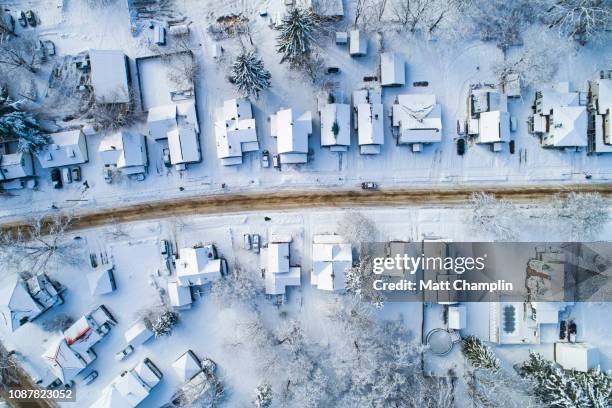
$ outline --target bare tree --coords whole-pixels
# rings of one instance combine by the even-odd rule
[[[556,28],[562,36],[576,40],[583,45],[607,31],[609,31],[612,24],[612,1],[608,0],[557,0],[551,2],[549,7],[546,11],[545,19],[548,23],[550,28]]]
[[[337,224],[337,229],[338,233],[353,244],[358,246],[364,243],[372,242],[376,239],[378,232],[373,222],[362,214],[358,212],[346,212],[339,220]]]
[[[374,281],[381,278],[373,273],[372,262],[372,258],[369,256],[362,256],[359,265],[353,267],[347,270],[345,278],[347,291],[354,294],[360,301],[371,302],[378,308],[382,308],[384,304],[384,297],[381,292],[374,289]]]
[[[89,93],[89,108],[83,116],[86,119],[90,120],[96,129],[110,132],[118,130],[122,128],[131,126],[137,121],[140,116],[132,103],[103,103],[96,101],[94,93]],[[130,91],[130,100],[133,100],[133,90]]]
[[[570,192],[569,194],[563,195],[559,194],[555,196],[547,206],[545,214],[545,219],[559,225],[565,237],[574,240],[582,240],[595,239],[598,235],[606,226],[610,220],[610,216],[608,208],[608,203],[599,193],[584,193]]]
[[[40,45],[38,37],[32,34],[23,34],[18,37],[14,37],[6,40],[0,44],[0,65],[7,67],[9,69],[24,69],[32,73],[37,73],[42,62]]]
[[[468,221],[473,227],[475,231],[483,231],[493,236],[494,239],[504,241],[511,241],[517,239],[519,234],[518,224],[520,215],[514,204],[506,200],[498,200],[494,195],[481,192],[471,194],[469,201],[470,213],[468,217]]]

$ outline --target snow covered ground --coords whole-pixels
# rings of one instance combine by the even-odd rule
[[[526,91],[522,99],[509,101],[510,113],[518,119],[518,130],[514,135],[517,154],[491,152],[487,146],[471,145],[465,156],[457,156],[455,146],[456,120],[464,116],[468,85],[479,82],[496,82],[490,67],[502,58],[502,52],[491,43],[472,42],[451,46],[445,42],[425,41],[386,31],[383,41],[385,49],[402,53],[407,63],[407,83],[405,87],[383,89],[383,101],[386,115],[396,95],[409,92],[434,92],[442,106],[443,142],[428,146],[420,153],[412,153],[408,146],[397,146],[390,132],[390,119],[385,116],[385,144],[380,155],[368,157],[359,154],[354,134],[349,152],[337,153],[321,148],[316,102],[317,89],[306,79],[279,63],[280,58],[275,49],[275,31],[268,26],[269,17],[259,17],[258,10],[267,9],[271,15],[278,2],[273,1],[231,2],[176,0],[176,14],[186,16],[191,25],[191,44],[200,69],[197,85],[197,100],[203,160],[182,172],[163,167],[161,144],[148,139],[149,171],[146,180],[141,182],[125,179],[109,185],[103,181],[101,163],[97,151],[102,135],[88,136],[89,162],[81,167],[90,188],[86,189],[79,183],[68,184],[61,190],[53,190],[48,170],[37,168],[39,186],[34,190],[23,190],[4,200],[0,216],[7,217],[47,210],[53,205],[59,208],[95,208],[191,195],[315,188],[352,189],[364,180],[375,180],[384,188],[420,186],[444,186],[498,184],[608,183],[612,174],[612,155],[587,156],[585,152],[546,150],[541,148],[537,139],[527,133],[526,121],[533,98],[533,90]],[[275,139],[271,137],[268,116],[282,107],[311,110],[314,116],[313,132],[308,143],[314,154],[309,163],[297,168],[261,168],[260,153],[245,154],[243,165],[224,167],[217,158],[213,128],[214,111],[225,100],[239,95],[227,79],[229,63],[240,49],[239,41],[234,38],[219,41],[225,52],[219,60],[212,59],[211,52],[214,42],[208,33],[208,27],[217,17],[243,11],[251,20],[253,44],[272,74],[272,88],[253,103],[261,151],[276,153]],[[28,6],[37,12],[41,21],[38,31],[43,39],[53,39],[61,56],[91,49],[121,49],[130,57],[132,76],[135,72],[134,58],[150,54],[152,31],[145,27],[136,37],[132,35],[126,2],[118,1],[111,7],[89,8],[84,1],[65,0],[60,2],[31,0],[23,2],[11,1],[7,5],[13,11]],[[361,86],[363,76],[377,74],[379,40],[372,32],[368,37],[368,56],[351,58],[346,47],[328,43],[322,44],[326,65],[340,67],[340,74],[328,75],[334,91],[344,101],[350,103],[351,92]],[[609,68],[612,60],[612,46],[609,42],[585,47],[560,46],[556,57],[561,64],[557,74],[550,82],[569,80],[582,89],[586,80],[596,78],[599,70]],[[429,88],[415,88],[411,86],[414,81],[429,81]],[[44,84],[41,77],[39,94],[43,94]],[[147,133],[143,125],[136,128]],[[348,26],[349,17],[341,25]],[[147,88],[147,95],[156,92]]]
[[[251,323],[255,308],[264,326],[274,330],[294,320],[299,321],[306,337],[315,344],[332,350],[335,337],[334,325],[327,315],[331,301],[337,296],[320,292],[309,285],[313,234],[338,232],[338,220],[346,214],[344,210],[300,211],[268,213],[246,213],[209,217],[196,215],[152,221],[115,225],[77,232],[81,239],[84,261],[76,265],[58,265],[47,272],[67,287],[64,304],[46,313],[33,323],[29,323],[12,333],[0,332],[0,341],[10,349],[17,350],[41,376],[45,371],[41,355],[53,333],[43,331],[42,324],[60,314],[66,314],[76,318],[103,303],[119,321],[108,336],[94,347],[98,358],[76,380],[78,406],[87,406],[100,395],[100,391],[124,370],[130,368],[147,356],[164,372],[164,378],[147,399],[146,406],[158,406],[168,401],[180,383],[171,366],[174,360],[190,348],[201,358],[208,357],[217,362],[221,379],[227,391],[226,406],[247,406],[252,399],[255,387],[262,381],[261,364],[267,357],[248,347],[238,333]],[[264,245],[272,234],[292,235],[291,263],[302,267],[302,287],[290,289],[288,302],[278,308],[262,295],[249,307],[204,293],[196,300],[192,309],[180,313],[180,321],[171,336],[154,339],[136,348],[135,354],[120,362],[114,362],[114,354],[125,347],[124,332],[137,319],[140,312],[160,302],[159,288],[164,288],[169,277],[160,253],[160,239],[167,239],[179,248],[200,243],[215,243],[221,256],[227,257],[231,274],[237,268],[258,273],[259,256],[242,248],[243,233],[259,233]],[[476,241],[490,238],[468,226],[466,219],[468,209],[449,207],[403,207],[383,210],[362,210],[361,214],[373,221],[378,231],[372,239],[382,241],[393,239],[414,240],[435,236],[455,241]],[[602,369],[612,369],[612,333],[606,318],[612,311],[612,304],[583,304],[575,305],[571,314],[580,328],[578,341],[588,341],[599,348]],[[90,271],[88,257],[92,253],[115,264],[116,291],[107,295],[91,296],[85,274]],[[420,342],[423,315],[422,304],[418,302],[387,303],[379,313],[377,319],[395,319],[401,316],[415,342]],[[507,366],[524,360],[530,350],[536,350],[552,358],[552,344],[536,345],[508,345],[494,347],[498,355]],[[450,367],[460,374],[465,362],[456,346],[452,354],[444,358],[435,358],[426,354],[426,369],[434,373],[447,372]],[[527,240],[537,240],[552,236],[554,231],[534,221],[523,237]],[[99,377],[90,385],[84,385],[81,378],[93,369],[99,371]],[[609,224],[598,239],[612,240],[612,229]],[[2,269],[8,272],[11,267],[2,264]],[[266,378],[274,384],[275,378]]]

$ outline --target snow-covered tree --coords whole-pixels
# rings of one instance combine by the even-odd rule
[[[537,353],[531,352],[528,361],[523,363],[519,370],[522,376],[535,382],[537,395],[542,401],[552,407],[559,408],[590,407],[607,407],[612,406],[612,376],[595,369],[585,373],[569,370],[564,370],[554,362],[547,360]]]
[[[562,36],[576,40],[583,45],[609,31],[612,24],[612,1],[608,0],[552,0],[544,3],[546,7],[543,13],[544,20],[548,23],[550,28],[556,28]]]
[[[268,408],[271,406],[273,399],[273,393],[272,388],[268,383],[264,383],[256,386],[256,394],[255,399],[253,403],[256,408]]]
[[[319,26],[319,18],[312,10],[296,7],[287,14],[276,28],[279,32],[277,39],[277,51],[282,54],[281,63],[287,61],[291,64],[292,67],[297,67],[310,57],[315,39],[315,33]]]
[[[224,394],[224,387],[214,372],[214,370],[204,370],[183,385],[173,399],[174,406],[182,407],[205,408],[212,408],[217,407],[219,403],[222,399]]]
[[[587,193],[571,192],[565,195],[558,194],[551,201],[546,210],[545,218],[554,223],[560,225],[563,234],[570,239],[579,241],[591,239],[595,239],[610,220],[607,201],[598,193]]]
[[[483,231],[492,235],[495,239],[503,241],[511,241],[517,239],[519,234],[518,228],[520,215],[514,204],[506,200],[498,199],[493,195],[481,192],[471,194],[469,201],[470,213],[468,221],[476,231]]]
[[[161,307],[154,307],[143,312],[145,323],[150,330],[154,333],[155,337],[167,336],[171,334],[179,319],[179,314],[175,311],[162,305]]]
[[[232,307],[238,304],[247,305],[253,307],[255,301],[263,292],[263,280],[257,275],[255,270],[235,264],[231,269],[224,279],[212,283],[210,291],[209,298],[216,303],[219,307],[223,309]]]
[[[60,313],[51,319],[44,321],[42,325],[43,329],[48,332],[63,332],[69,328],[74,322],[74,319],[70,316],[64,313]]]
[[[39,46],[39,41],[38,37],[30,33],[21,33],[18,37],[14,37],[6,40],[0,43],[0,65],[10,70],[20,69],[24,69],[32,73],[36,73],[40,67],[43,54]]]
[[[468,336],[462,340],[462,351],[465,356],[473,367],[478,368],[483,368],[495,371],[499,370],[500,366],[500,362],[499,361],[491,349],[479,339],[473,336]]]
[[[382,308],[384,304],[384,297],[381,292],[374,289],[374,281],[381,278],[379,276],[374,274],[372,266],[372,258],[367,255],[362,257],[359,264],[347,270],[345,277],[346,288],[349,293],[353,293],[356,297],[362,301],[371,302],[376,308]]]
[[[518,45],[522,43],[521,35],[526,27],[533,22],[534,18],[533,2],[526,0],[517,0],[509,2],[503,1],[479,0],[475,0],[471,6],[466,9],[467,13],[466,18],[472,28],[474,36],[484,41],[492,41],[502,49],[514,45]]]
[[[480,368],[474,370],[470,370],[463,379],[465,379],[471,404],[476,408],[485,408],[502,406],[506,408],[531,408],[540,407],[541,403],[536,399],[535,394],[534,386],[532,382],[526,379],[521,378],[516,372],[512,371],[484,369]]]
[[[21,152],[34,152],[38,151],[50,143],[50,137],[42,132],[36,119],[31,113],[18,110],[17,110],[0,115],[0,142],[18,140],[18,150]]]
[[[365,243],[372,242],[375,240],[378,234],[377,228],[373,222],[362,214],[358,212],[351,211],[346,213],[338,220],[337,227],[338,233],[353,244],[359,246]]]
[[[231,71],[231,77],[232,81],[245,96],[253,96],[257,99],[260,92],[270,87],[271,73],[265,68],[262,60],[254,51],[243,49],[233,63]]]

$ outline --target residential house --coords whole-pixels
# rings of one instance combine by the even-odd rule
[[[99,146],[98,151],[102,159],[103,164],[108,167],[112,166],[120,170],[123,174],[128,175],[142,174],[146,173],[148,162],[146,141],[144,135],[137,132],[126,131],[122,130],[113,134],[104,136]]]
[[[612,120],[612,78],[609,72],[607,78],[602,74],[602,78],[589,82],[589,105],[588,103],[589,119],[588,139],[589,152],[596,153],[608,153],[612,152],[612,128],[611,124]]]
[[[404,94],[398,96],[396,102],[392,107],[392,125],[398,128],[398,132],[397,144],[400,145],[406,144],[411,146],[414,152],[418,152],[422,150],[424,144],[436,143],[441,141],[442,133],[441,106],[436,100],[436,96],[432,94]]]
[[[555,361],[565,370],[574,370],[582,372],[587,372],[591,369],[599,368],[599,352],[597,348],[588,343],[580,342],[582,343],[558,342],[555,343],[554,354]]]
[[[265,274],[265,291],[267,295],[286,295],[287,286],[297,286],[301,285],[301,267],[290,266],[290,244],[293,238],[275,235],[270,238],[267,248],[262,249],[262,268]]]
[[[87,274],[87,278],[91,294],[94,295],[102,295],[112,293],[116,289],[116,285],[113,273],[114,267],[106,265],[102,265]]]
[[[535,101],[533,107],[533,114],[529,120],[529,132],[539,136],[542,147],[557,148],[581,148],[587,146],[587,131],[588,119],[585,95],[573,90],[571,83],[567,82],[560,82],[547,89],[536,92]]]
[[[85,134],[79,129],[49,134],[51,140],[49,144],[35,154],[43,168],[53,168],[81,164],[88,161],[88,152]]]
[[[350,56],[355,57],[363,56],[367,55],[367,39],[365,33],[359,30],[349,30],[349,52]]]
[[[91,67],[91,74],[90,81],[93,88],[96,102],[104,104],[117,103],[129,103],[132,101],[130,87],[129,66],[128,59],[122,51],[118,50],[89,50],[89,56]]]
[[[319,108],[321,127],[321,147],[328,147],[331,151],[340,152],[347,151],[350,145],[350,138],[351,134],[350,123],[350,108],[349,104],[321,102]]]
[[[171,306],[178,310],[186,310],[191,308],[193,300],[191,292],[191,288],[188,286],[182,286],[177,282],[168,282],[168,288],[167,290],[170,301]]]
[[[323,234],[313,236],[313,247],[312,258],[313,268],[311,276],[311,284],[320,290],[335,292],[343,291],[345,288],[345,277],[347,269],[351,269],[353,260],[351,244],[346,242],[340,235]]]
[[[138,320],[128,328],[124,334],[125,339],[127,344],[136,347],[142,345],[153,337],[154,333],[148,328],[143,320]]]
[[[471,86],[467,101],[467,132],[468,136],[473,137],[477,144],[489,144],[494,152],[502,151],[504,144],[510,142],[511,123],[511,119],[507,109],[507,96],[491,85],[482,85],[481,84]]]
[[[176,261],[176,272],[179,285],[184,286],[196,286],[208,284],[218,280],[227,273],[227,265],[226,260],[218,257],[214,245],[210,244],[202,247],[184,248],[179,249],[179,257]]]
[[[379,89],[368,88],[353,91],[353,111],[354,117],[353,122],[356,128],[358,135],[358,142],[361,154],[379,154],[381,151],[381,147],[384,143],[384,120],[381,93]]]
[[[335,20],[339,21],[344,17],[344,13],[343,0],[304,0],[304,6],[307,8],[312,8],[313,12],[320,17],[327,19]]]
[[[181,383],[187,382],[194,378],[198,373],[202,371],[201,363],[199,359],[192,350],[188,350],[176,359],[172,364],[172,368],[173,368]]]
[[[161,372],[150,359],[146,358],[135,367],[122,373],[117,377],[106,387],[102,390],[101,395],[91,406],[91,408],[126,408],[139,406],[149,395],[151,391],[161,380],[163,376]]]
[[[218,109],[216,113],[217,119],[214,126],[217,148],[217,156],[224,165],[234,165],[241,164],[243,153],[255,151],[259,150],[259,145],[257,137],[255,120],[253,117],[251,104],[249,100],[242,98],[225,101],[223,107]]]
[[[31,154],[26,152],[17,152],[19,153],[4,154],[0,154],[0,182],[5,190],[13,188],[24,188],[24,178],[32,177],[34,174],[33,160]]]
[[[380,64],[381,84],[383,87],[398,86],[405,86],[405,63],[404,59],[400,54],[393,52],[382,52],[380,58]]]
[[[293,109],[283,109],[270,117],[271,129],[271,136],[277,138],[277,150],[280,157],[280,162],[286,164],[293,164],[306,163],[308,159],[308,139],[312,131],[312,116],[310,111],[299,114]]]
[[[4,326],[10,331],[14,331],[26,323],[34,320],[46,311],[55,306],[64,303],[60,293],[60,285],[52,281],[44,274],[38,274],[29,279],[25,280],[20,277],[16,274],[9,274],[0,286],[0,326]]]

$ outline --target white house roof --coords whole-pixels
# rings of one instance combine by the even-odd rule
[[[346,270],[352,267],[352,251],[350,243],[345,243],[341,237],[336,235],[318,235],[313,238],[313,256],[312,254],[313,270],[311,276],[311,284],[321,290],[332,291],[342,291],[345,287],[345,278]]]
[[[594,81],[597,85],[598,89],[598,97],[596,105],[598,114],[603,115],[612,113],[612,79],[598,79],[600,80]]]
[[[347,104],[342,104],[335,103],[331,104],[326,104],[321,111],[321,146],[350,146],[350,106]],[[335,122],[338,126],[338,134],[335,136],[332,130]]]
[[[380,57],[381,85],[384,86],[405,85],[405,62],[402,56],[397,53],[391,52],[383,52]]]
[[[217,120],[214,125],[217,148],[217,155],[218,159],[237,158],[240,160],[224,161],[224,164],[240,164],[242,161],[242,153],[245,152],[258,150],[259,146],[257,138],[255,119],[252,118],[252,111],[250,102],[245,99],[233,99],[225,102],[223,108],[217,110]]]
[[[16,274],[11,274],[0,284],[0,325],[6,326],[11,332],[20,327],[22,319],[32,320],[44,311],[43,307],[34,300],[28,290],[25,283]]]
[[[50,369],[52,373],[64,383],[67,383],[75,378],[87,365],[83,359],[70,348],[63,337],[59,337],[52,340],[47,350],[43,353],[42,357]]]
[[[126,330],[124,336],[127,344],[135,347],[144,343],[152,337],[153,337],[154,333],[148,329],[143,321],[139,320]]]
[[[201,160],[201,155],[198,135],[194,127],[190,126],[182,126],[169,132],[168,133],[168,143],[170,154],[171,163],[175,165],[180,164],[198,162]]]
[[[149,395],[150,387],[141,381],[137,374],[132,370],[122,373],[122,374],[114,380],[111,386],[115,388],[121,395],[126,402],[132,407],[136,407]]]
[[[306,4],[310,3],[311,6],[315,13],[320,16],[331,17],[340,17],[344,16],[343,0],[309,0],[305,2]]]
[[[112,269],[101,267],[103,268],[97,268],[93,271],[87,274],[87,278],[91,294],[94,295],[101,295],[110,293],[114,291],[114,288],[112,280]]]
[[[397,126],[401,129],[398,143],[424,143],[441,142],[441,137],[442,124],[441,117],[441,106],[436,101],[435,95],[431,94],[406,94],[398,96],[398,102],[392,106],[393,126]]]
[[[14,153],[10,154],[0,154],[0,180],[11,180],[31,176],[33,175],[32,158],[29,153]]]
[[[299,153],[308,154],[308,137],[312,132],[312,118],[310,110],[299,116],[294,109],[285,109],[279,111],[277,114],[272,116],[271,120],[272,136],[277,138],[277,146],[279,154],[294,153]]]
[[[197,374],[202,370],[200,362],[190,349],[183,354],[176,360],[171,364],[178,377],[181,383],[184,383],[190,380]]]
[[[35,154],[43,168],[51,168],[85,163],[88,159],[88,154],[85,135],[81,130],[73,130],[58,133],[48,134],[51,139],[51,143]]]
[[[149,133],[151,137],[156,140],[167,138],[167,133],[177,128],[177,122],[176,118],[177,114],[177,106],[173,104],[169,105],[166,105],[154,107],[150,109],[149,108],[147,122],[149,129]]]
[[[103,388],[101,396],[89,407],[92,408],[134,408],[121,394],[113,384]]]
[[[67,345],[75,352],[81,356],[87,356],[87,351],[102,339],[102,335],[97,332],[96,328],[92,326],[86,316],[82,316],[63,333]]]
[[[555,90],[542,90],[541,93],[541,109],[544,114],[549,114],[552,110],[556,110],[556,108],[563,106],[579,106],[579,92],[559,92]]]
[[[91,83],[94,89],[94,94],[97,102],[102,103],[126,103],[130,102],[130,96],[128,80],[127,61],[124,53],[119,50],[90,50],[89,54],[91,66]]]
[[[356,116],[358,139],[359,146],[376,145],[384,145],[384,127],[383,106],[381,100],[381,94],[380,90],[374,89],[361,89],[353,92],[353,108],[356,112]]]
[[[479,136],[478,141],[481,143],[485,143],[508,142],[510,139],[510,118],[509,113],[496,110],[496,111],[481,112],[479,120]]]
[[[301,269],[298,267],[290,267],[289,256],[289,242],[270,242],[265,252],[266,256],[265,281],[266,294],[271,295],[275,295],[286,294],[286,286],[299,286],[301,283]]]
[[[367,40],[364,33],[359,30],[351,30],[349,33],[349,51],[350,55],[367,55]]]
[[[119,169],[124,169],[132,167],[136,167],[144,171],[144,166],[148,164],[145,136],[136,132],[120,131],[113,134],[104,136],[102,139],[98,150],[105,165],[114,165]]]
[[[131,408],[136,407],[149,395],[151,389],[159,383],[160,379],[145,362],[141,362],[139,365],[132,369],[124,372],[114,379],[109,386],[104,389],[99,399],[95,401],[91,407],[100,408],[122,408],[127,407]]]
[[[597,348],[588,343],[569,343],[559,342],[555,344],[555,361],[562,367],[567,370],[575,370],[583,372],[587,372],[589,369],[597,367],[599,364],[599,353]]]
[[[190,288],[186,286],[181,286],[176,282],[168,282],[168,295],[172,306],[178,308],[188,308],[192,304],[192,300]]]
[[[553,109],[553,112],[551,116],[552,122],[550,125],[548,138],[550,140],[545,144],[550,144],[556,147],[575,146],[587,146],[587,116],[586,107],[582,106],[561,106]]]
[[[202,285],[219,280],[222,276],[222,271],[223,267],[222,260],[214,257],[214,250],[212,245],[198,248],[181,248],[179,251],[179,258],[176,262],[176,267],[177,277],[180,285],[184,286],[195,285]]]

